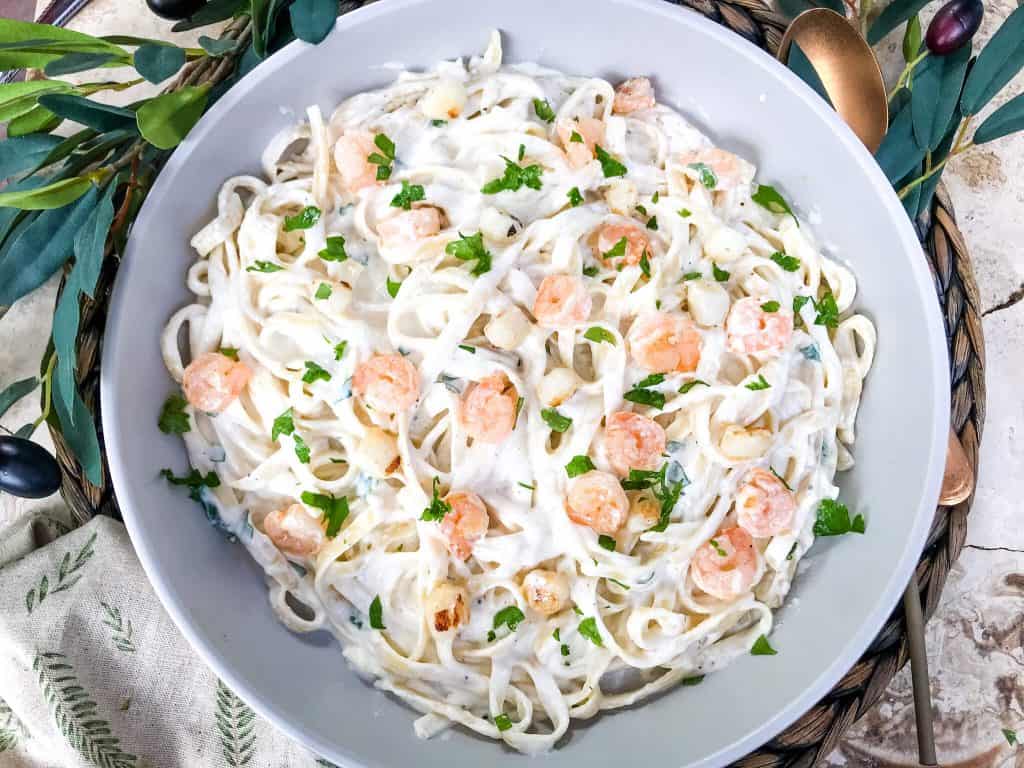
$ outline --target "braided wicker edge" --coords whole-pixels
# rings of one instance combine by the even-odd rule
[[[943,309],[950,355],[952,395],[951,420],[976,471],[985,412],[984,347],[979,298],[966,243],[956,224],[955,213],[945,188],[940,184],[930,212],[917,223],[923,247],[933,274],[938,299]],[[808,768],[822,763],[838,744],[844,732],[875,704],[910,656],[902,611],[897,607],[867,651],[826,696],[777,737],[735,764],[744,768]],[[938,507],[917,571],[923,610],[927,620],[934,613],[950,570],[964,544],[973,496],[956,507]],[[99,374],[106,314],[119,259],[107,258],[93,300],[83,297],[78,345],[79,385],[85,404],[99,418]],[[777,50],[787,23],[758,0],[669,0],[705,15],[773,54]],[[97,487],[87,481],[59,431],[50,425],[63,475],[62,494],[77,522],[84,523],[97,513],[120,518],[104,454],[103,483]],[[218,82],[228,75],[222,69],[192,67],[181,74],[184,80]],[[246,26],[234,25],[231,34],[242,36],[249,34]]]

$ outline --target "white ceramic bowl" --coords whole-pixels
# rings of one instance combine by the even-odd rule
[[[949,397],[945,339],[929,271],[902,207],[867,151],[813,92],[761,50],[702,17],[660,0],[384,0],[341,18],[334,33],[320,45],[291,44],[242,80],[201,120],[161,173],[137,221],[118,277],[107,329],[102,381],[103,422],[114,485],[139,557],[167,610],[198,653],[232,689],[278,727],[339,765],[438,768],[456,765],[521,766],[525,758],[462,732],[424,742],[412,734],[413,711],[376,691],[350,671],[329,634],[293,635],[277,622],[267,604],[262,574],[241,547],[229,544],[207,524],[200,510],[156,475],[161,466],[186,467],[182,442],[157,431],[157,412],[173,385],[164,371],[158,345],[160,330],[172,312],[190,298],[182,281],[194,257],[187,240],[213,213],[216,190],[229,175],[258,171],[260,153],[271,136],[315,102],[327,114],[345,96],[390,82],[393,61],[416,67],[482,51],[491,28],[502,30],[507,61],[536,61],[572,73],[600,75],[614,81],[636,73],[652,75],[660,99],[680,109],[719,144],[757,163],[760,180],[780,186],[835,255],[851,264],[861,284],[859,304],[877,323],[880,341],[858,421],[857,467],[842,476],[843,500],[868,519],[867,534],[817,542],[771,637],[778,656],[743,658],[694,687],[676,690],[638,707],[575,725],[545,766],[718,766],[762,744],[814,704],[859,657],[897,602],[923,545],[937,498],[947,432]]]

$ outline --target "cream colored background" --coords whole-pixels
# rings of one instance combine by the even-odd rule
[[[1019,619],[1024,612],[1024,526],[1020,525],[1024,483],[1024,296],[1024,134],[981,147],[952,162],[944,177],[973,257],[982,300],[987,351],[988,410],[974,510],[970,518],[967,548],[953,569],[938,612],[929,625],[928,636],[940,761],[946,765],[968,762],[976,766],[1023,764],[1003,739],[1000,728],[1019,729],[1024,737],[1024,636]],[[857,725],[831,759],[838,764],[868,766],[916,763],[912,703],[906,670],[893,682],[880,704]],[[36,373],[47,338],[56,286],[54,282],[12,307],[0,329],[8,343],[0,345],[0,386]],[[173,35],[169,24],[150,14],[141,0],[93,0],[71,26],[93,34],[127,34],[162,38],[192,46],[199,32]],[[62,509],[59,497],[31,503],[5,496],[0,497],[0,529],[32,508]],[[979,37],[985,41],[1016,5],[1009,0],[986,0],[987,12]],[[5,415],[4,425],[14,430],[39,414],[37,399],[28,397]],[[887,70],[892,76],[900,69],[899,38],[895,36],[878,47]],[[989,110],[1024,90],[1024,76],[1019,76]],[[925,10],[926,18],[940,5],[936,1]],[[44,428],[36,438],[49,445]]]

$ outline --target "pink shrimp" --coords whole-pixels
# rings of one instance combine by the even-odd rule
[[[352,194],[378,183],[376,174],[378,166],[369,162],[368,157],[372,154],[381,152],[374,143],[374,135],[367,131],[356,130],[343,133],[336,142],[334,149],[334,161],[345,189]]]
[[[564,609],[569,604],[570,592],[569,580],[564,574],[554,571],[542,569],[538,569],[528,572],[523,580],[522,588],[527,604],[534,610],[546,616],[550,616]]]
[[[793,315],[789,310],[781,307],[771,312],[764,310],[767,300],[745,296],[732,305],[726,320],[727,348],[737,354],[778,354],[789,344],[793,330]]]
[[[596,470],[592,470],[578,477],[572,483],[567,494],[566,507],[567,515],[575,523],[589,527],[601,534],[613,535],[626,521],[629,511],[629,501],[617,478],[612,474]]]
[[[718,531],[712,539],[697,549],[690,566],[690,573],[696,586],[708,594],[723,600],[732,599],[748,591],[753,587],[758,574],[758,555],[749,533],[738,527]]]
[[[657,469],[666,446],[666,435],[662,426],[650,418],[631,412],[615,412],[607,418],[604,433],[605,446],[609,462],[616,473],[623,477],[627,477],[630,469],[647,470]]]
[[[707,185],[716,190],[728,190],[752,181],[755,170],[752,165],[736,155],[717,148],[705,148],[681,154],[677,161],[689,170],[700,172],[700,166],[705,166],[713,172],[713,179],[702,176],[701,183],[713,180],[714,184]]]
[[[607,265],[636,265],[640,263],[644,252],[651,256],[650,240],[644,232],[638,225],[631,223],[610,223],[602,226],[599,232],[596,248],[595,256]],[[624,254],[620,256],[608,256],[609,252],[613,250],[622,239],[626,241]]]
[[[283,553],[298,556],[308,556],[317,553],[324,542],[324,533],[318,521],[308,513],[302,504],[292,504],[286,508],[273,511],[264,518],[263,527],[266,534]]]
[[[377,355],[357,366],[352,379],[352,387],[355,394],[359,395],[369,407],[387,413],[397,413],[411,408],[419,397],[419,376],[414,366],[402,355]]]
[[[656,312],[638,318],[630,328],[627,339],[631,354],[636,363],[648,371],[664,373],[675,372],[688,372],[696,370],[700,360],[702,336],[689,317],[679,314]]]
[[[244,390],[252,375],[252,371],[245,363],[239,362],[220,353],[204,353],[192,361],[185,369],[182,381],[182,385],[187,401],[201,411],[215,414],[224,411],[240,394]]]
[[[533,307],[533,314],[541,324],[549,327],[578,324],[587,321],[592,308],[592,299],[583,281],[579,278],[567,275],[548,275],[541,281]]]
[[[439,233],[442,227],[442,217],[441,212],[438,208],[430,206],[424,206],[399,213],[386,219],[381,220],[377,226],[379,236],[385,245],[393,245],[412,242],[430,237]]]
[[[440,524],[441,531],[446,540],[446,545],[451,555],[463,562],[468,559],[476,542],[483,538],[488,530],[489,520],[487,509],[481,498],[472,492],[459,491],[450,493],[444,499],[451,507],[450,511],[445,515]]]
[[[604,140],[605,127],[603,122],[594,118],[585,117],[576,119],[559,121],[556,130],[565,150],[571,167],[576,168],[584,166],[594,158],[595,145],[601,144]]]
[[[769,472],[762,469],[754,469],[747,476],[740,487],[735,500],[738,525],[755,537],[766,538],[785,532],[792,522],[796,507],[794,495],[781,480]]]
[[[519,395],[505,374],[500,371],[483,379],[469,389],[463,397],[460,420],[469,435],[475,440],[486,443],[500,443],[513,431],[516,419],[516,407]]]
[[[617,114],[626,114],[642,110],[653,108],[656,104],[653,87],[649,79],[645,77],[637,77],[628,79],[616,87],[613,105],[613,112]]]

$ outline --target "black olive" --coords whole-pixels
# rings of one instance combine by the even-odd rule
[[[968,42],[979,29],[984,12],[982,0],[951,0],[938,11],[929,24],[925,39],[927,49],[937,55],[947,55],[958,49]]]
[[[61,472],[56,460],[46,449],[30,440],[13,436],[0,436],[0,490],[15,496],[26,498],[41,498],[51,495],[61,488]]]
[[[206,4],[206,0],[146,0],[147,5],[154,14],[168,20],[182,20],[188,18]]]

